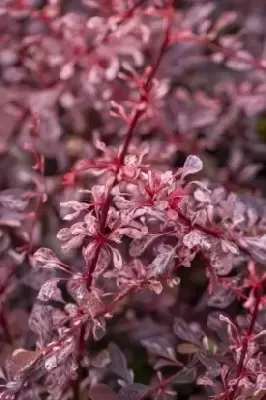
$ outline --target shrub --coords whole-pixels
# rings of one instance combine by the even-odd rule
[[[266,398],[265,329],[266,246],[264,188],[265,147],[263,130],[266,99],[264,43],[263,2],[257,1],[255,7],[244,1],[185,1],[180,3],[169,0],[92,0],[74,1],[4,0],[0,8],[1,137],[2,169],[0,199],[1,303],[0,316],[2,351],[1,388],[0,399],[102,400],[187,399],[258,400]]]

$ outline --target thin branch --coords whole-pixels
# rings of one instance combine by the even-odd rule
[[[118,159],[117,166],[114,178],[112,184],[109,189],[102,211],[100,221],[100,232],[104,235],[105,228],[108,214],[110,208],[112,203],[113,198],[112,191],[114,187],[118,184],[118,178],[120,170],[123,165],[125,157],[128,151],[129,146],[132,140],[135,128],[138,122],[141,117],[145,112],[145,110],[138,108],[136,108],[129,124],[128,130],[125,137],[125,141],[122,150]],[[146,101],[147,95],[151,88],[151,83],[158,69],[169,42],[170,32],[170,22],[167,25],[163,42],[161,46],[157,60],[153,67],[152,67],[145,83],[143,86],[143,94],[141,95],[140,102]],[[88,273],[86,277],[87,287],[89,291],[92,284],[93,274],[96,268],[101,249],[103,245],[100,243],[97,248],[93,259],[90,265]]]
[[[186,367],[180,370],[176,373],[160,381],[156,384],[147,389],[144,393],[142,393],[138,399],[139,400],[143,400],[155,393],[159,390],[161,390],[163,389],[170,384],[172,384],[178,377],[184,373],[184,371],[188,372],[189,371],[196,365],[194,363],[194,365]]]
[[[253,332],[256,321],[258,315],[260,303],[262,298],[262,289],[261,282],[255,289],[254,291],[255,301],[254,309],[252,313],[250,324],[247,332],[243,338],[241,352],[239,362],[237,367],[236,378],[237,381],[231,393],[228,398],[228,400],[234,400],[235,398],[239,383],[244,374],[246,357],[247,354],[249,341]]]

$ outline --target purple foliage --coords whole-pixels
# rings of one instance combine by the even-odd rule
[[[0,7],[0,164],[0,302],[0,400],[172,400],[233,400],[266,400],[266,205],[265,201],[266,141],[266,85],[265,6],[262,0],[191,1],[153,0],[2,0]]]

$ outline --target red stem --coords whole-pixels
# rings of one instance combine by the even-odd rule
[[[124,162],[124,159],[128,151],[129,146],[132,140],[134,131],[137,124],[141,116],[144,114],[145,110],[136,108],[132,118],[129,124],[128,130],[126,134],[125,141],[117,162],[117,166],[114,179],[112,184],[108,192],[102,211],[100,221],[100,232],[103,236],[105,228],[108,214],[113,198],[112,191],[114,187],[118,184],[118,176],[121,168]],[[151,83],[157,71],[167,47],[169,42],[170,30],[170,26],[168,23],[166,30],[164,39],[156,62],[152,68],[147,78],[146,82],[143,86],[143,93],[140,99],[140,103],[146,101],[148,93],[150,89]],[[87,287],[89,291],[92,284],[93,274],[96,268],[101,249],[104,244],[100,243],[97,248],[93,259],[89,268],[88,273],[86,277]]]
[[[166,378],[165,378],[156,384],[149,388],[142,394],[140,396],[138,399],[139,400],[143,400],[148,397],[154,393],[158,390],[164,389],[166,386],[174,382],[174,380],[180,376],[184,371],[184,369],[182,369],[180,370],[174,374]],[[187,371],[194,367],[187,367],[185,368]]]
[[[117,185],[118,181],[118,176],[122,165],[123,165],[125,157],[128,151],[129,146],[132,140],[134,131],[137,124],[140,118],[146,110],[136,108],[132,118],[129,124],[128,130],[126,134],[125,141],[121,152],[118,159],[117,166],[115,174],[112,185],[109,189],[102,211],[100,219],[100,233],[104,235],[108,213],[112,203],[113,197],[112,192],[113,188]],[[140,103],[147,100],[147,96],[150,89],[151,83],[157,71],[166,49],[169,42],[170,28],[170,24],[168,24],[166,30],[164,39],[162,44],[160,50],[157,60],[154,66],[152,67],[145,84],[143,86],[143,93],[140,99]],[[87,289],[90,291],[93,279],[93,274],[96,268],[98,260],[103,243],[101,242],[96,249],[94,257],[90,265],[88,273],[86,277]],[[79,349],[84,348],[84,334],[81,333],[79,341],[80,344]],[[79,399],[78,386],[78,379],[75,385],[75,398]],[[138,4],[142,4],[141,0]]]
[[[262,295],[262,288],[261,283],[255,288],[254,293],[255,299],[255,304],[254,309],[252,313],[252,316],[249,327],[247,332],[243,338],[242,344],[242,348],[238,365],[237,367],[236,378],[237,381],[231,393],[228,398],[228,400],[234,400],[238,387],[240,381],[244,373],[245,367],[245,361],[248,349],[248,346],[250,338],[253,333],[254,328],[258,314],[259,310],[259,306],[261,301]]]
[[[157,384],[151,387],[144,392],[138,399],[139,400],[143,400],[148,397],[152,394],[156,392],[157,390],[164,389],[167,385],[172,383],[180,374],[180,371],[177,372],[169,377],[164,379]]]

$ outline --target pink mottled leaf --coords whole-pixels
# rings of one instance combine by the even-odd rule
[[[33,256],[36,261],[41,264],[60,264],[60,261],[52,250],[47,248],[41,247],[43,248],[40,248],[35,252]]]
[[[187,175],[196,173],[200,171],[203,167],[203,164],[199,157],[198,157],[194,155],[189,155],[191,156],[188,156],[181,170],[182,170],[182,176],[181,174],[182,179],[186,177]]]
[[[58,290],[57,285],[60,280],[60,278],[55,278],[57,279],[53,279],[49,280],[43,284],[38,294],[37,298],[42,301],[47,301],[54,297],[55,294],[57,290]]]
[[[113,260],[115,268],[120,269],[121,269],[122,265],[122,257],[119,250],[112,247],[111,250],[111,251],[113,255]]]
[[[129,252],[131,257],[138,257],[143,254],[143,253],[148,247],[156,237],[154,236],[145,236],[140,239],[136,239],[132,241]]]
[[[149,266],[149,275],[150,277],[157,276],[171,269],[174,265],[175,253],[175,249],[171,249],[170,251],[169,249],[164,252],[158,254]]]

